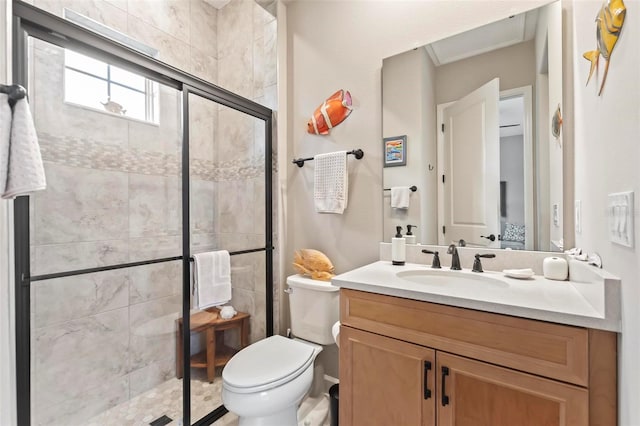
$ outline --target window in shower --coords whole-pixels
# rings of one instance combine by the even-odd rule
[[[159,124],[159,88],[158,84],[140,75],[65,48],[64,55],[64,98],[65,102],[144,121]],[[124,45],[151,57],[158,57],[158,51],[108,27],[66,8],[64,14],[67,20],[91,30],[96,33],[115,40]]]

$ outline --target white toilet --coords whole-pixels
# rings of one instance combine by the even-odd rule
[[[239,416],[239,426],[298,426],[297,410],[300,403],[312,385],[314,360],[324,345],[333,344],[332,326],[339,319],[339,289],[328,282],[312,280],[299,275],[294,275],[287,278],[291,319],[291,328],[294,339],[277,336],[272,336],[250,345],[239,352],[227,363],[222,374],[223,381],[222,400],[228,410]]]

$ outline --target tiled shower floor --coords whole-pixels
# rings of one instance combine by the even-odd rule
[[[173,378],[158,386],[102,413],[88,420],[87,426],[147,426],[154,420],[164,415],[174,420],[168,425],[175,426],[182,426],[181,418],[182,410],[182,380]],[[221,377],[217,377],[213,383],[206,382],[204,374],[192,370],[194,376],[191,381],[192,404],[191,409],[192,422],[203,417],[221,404],[221,391],[222,381]],[[314,398],[308,397],[303,401],[299,410],[300,426],[328,426],[330,423],[328,415],[328,398],[325,394]],[[217,426],[236,426],[238,421],[236,416],[231,412],[213,424]]]

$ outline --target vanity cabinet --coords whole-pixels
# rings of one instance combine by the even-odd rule
[[[614,426],[617,420],[616,375],[616,333],[507,316],[341,288],[340,379],[340,425],[345,426],[376,425],[535,426],[542,425]]]

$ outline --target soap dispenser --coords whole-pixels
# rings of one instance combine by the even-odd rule
[[[406,242],[405,238],[401,235],[402,226],[396,226],[397,233],[393,239],[392,237],[392,265],[405,265],[406,247]]]
[[[405,234],[405,238],[406,244],[416,244],[417,240],[416,241],[416,237],[412,232],[412,228],[417,228],[417,226],[415,225],[407,225],[407,233]]]

